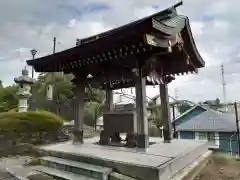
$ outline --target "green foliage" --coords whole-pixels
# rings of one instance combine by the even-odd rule
[[[72,91],[73,86],[71,81],[72,77],[72,75],[63,75],[59,73],[41,73],[38,77],[37,81],[33,86],[33,99],[37,101],[40,100],[46,99],[46,94],[47,86],[51,84],[54,85],[54,99],[55,99],[59,102],[57,103],[63,104],[72,99],[74,95]]]
[[[47,86],[50,84],[54,84],[54,98],[57,99],[60,104],[64,104],[70,100],[74,98],[74,94],[72,90],[74,86],[73,85],[71,81],[73,78],[73,76],[69,74],[70,75],[63,75],[59,73],[43,73],[38,76],[38,79],[36,83],[33,87],[33,91],[34,99],[37,100],[45,99]],[[103,91],[96,89],[86,88],[85,91],[85,96],[87,99],[89,101],[101,103],[103,102],[105,98],[105,94]]]
[[[38,173],[34,174],[36,173],[29,175],[27,178],[30,180],[56,180],[56,179],[46,174],[40,173]]]
[[[11,109],[16,108],[18,103],[18,99],[16,94],[17,90],[17,86],[13,85],[14,86],[8,86],[4,88],[0,88],[0,112],[6,112],[10,110]]]
[[[96,102],[87,102],[86,104],[85,102],[84,113],[84,123],[89,126],[94,126],[95,123],[97,118],[102,115],[103,109],[103,104],[100,104]]]
[[[151,112],[150,117],[148,117],[149,120],[153,120],[157,126],[162,126],[162,122],[163,124],[161,117],[161,109],[160,105],[153,105],[149,107],[149,109]]]
[[[101,90],[97,89],[94,89],[86,88],[85,93],[86,91],[85,97],[87,97],[88,101],[93,102],[95,102],[101,104],[105,101],[105,92]]]
[[[63,75],[60,73],[41,73],[38,77],[37,81],[32,87],[32,95],[31,100],[40,103],[46,101],[46,92],[48,84],[54,84],[54,100],[60,104],[69,105],[74,98],[74,94],[72,90],[73,89],[73,85],[71,81],[73,77],[72,75]],[[85,123],[92,126],[95,124],[95,120],[102,114],[103,106],[105,99],[105,92],[101,90],[95,89],[86,86],[85,91],[85,96],[87,101],[85,104],[84,114],[85,118]],[[0,112],[16,112],[18,104],[18,97],[15,95],[18,89],[16,85],[8,86],[9,87],[0,88]],[[28,117],[23,117],[26,118]]]
[[[35,158],[25,164],[27,166],[34,166],[41,165],[41,160],[39,158]]]
[[[16,112],[11,112],[1,113],[0,116],[0,135],[2,135],[11,139],[15,139],[17,138],[28,140],[35,136],[34,138],[36,139],[40,139],[43,134],[46,134],[57,133],[59,129],[62,125],[63,124],[63,120],[58,116],[52,113],[44,111],[36,111],[34,112],[26,112],[22,113]]]
[[[223,108],[223,103],[222,105],[219,98],[215,99],[217,100],[210,101],[212,100],[207,100],[202,103],[205,105],[209,105],[207,106],[213,109],[217,110],[221,108]]]
[[[155,127],[151,127],[150,129],[149,127],[149,136],[152,137],[160,137],[161,135],[161,130],[159,128]]]
[[[186,103],[182,104],[181,104],[177,106],[178,110],[180,113],[181,114],[185,112],[191,108],[192,106]]]

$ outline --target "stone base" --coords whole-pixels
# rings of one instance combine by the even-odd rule
[[[136,147],[137,144],[136,139],[136,134],[134,133],[128,133],[126,137],[126,143],[127,141],[126,145],[128,148],[132,148]]]
[[[148,148],[149,146],[149,136],[144,134],[138,134],[137,137],[137,147],[140,148]]]
[[[86,139],[84,144],[80,146],[72,144],[72,142],[63,143],[39,147],[51,156],[65,159],[75,161],[82,162],[104,167],[111,168],[116,172],[120,173],[127,176],[135,178],[139,180],[169,180],[173,177],[183,169],[187,167],[195,161],[199,157],[207,152],[208,150],[207,142],[194,140],[179,140],[173,139],[172,143],[166,144],[163,143],[163,139],[157,138],[150,138],[150,141],[154,141],[157,143],[150,146],[146,151],[141,149],[136,148],[136,149],[120,147],[114,147],[104,146],[93,144],[95,142],[100,138],[96,137],[91,139]],[[139,136],[140,138],[145,137],[143,136]]]
[[[102,132],[101,130],[99,143],[101,145],[108,145],[110,141],[110,138],[108,134],[103,130]]]
[[[171,140],[164,140],[163,143],[171,143]]]
[[[83,144],[84,143],[83,138],[83,131],[78,130],[74,130],[73,133],[73,142],[75,143],[79,143]]]
[[[172,137],[171,139],[171,135],[169,131],[163,129],[163,133],[164,143],[171,143]]]
[[[120,143],[122,140],[120,136],[120,133],[119,132],[115,132],[111,137],[111,141],[113,142]]]

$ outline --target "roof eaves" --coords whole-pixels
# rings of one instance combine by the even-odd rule
[[[192,47],[195,54],[197,58],[201,65],[201,67],[204,67],[205,66],[205,62],[198,51],[194,40],[192,32],[190,26],[190,22],[188,17],[185,18],[186,29],[190,39],[189,38],[191,45],[192,43]]]
[[[181,114],[177,117],[176,118],[173,122],[173,123],[177,121],[183,117],[187,114],[194,110],[195,108],[199,107],[205,110],[208,110],[206,108],[199,105],[196,105],[194,106],[188,110]]]
[[[134,26],[141,23],[145,21],[152,20],[152,18],[157,17],[161,17],[161,20],[168,18],[173,14],[176,14],[176,8],[181,5],[182,5],[182,1],[180,1],[180,2],[172,6],[161,11],[146,17],[138,20],[113,29],[96,35],[85,38],[79,40],[81,45],[94,41],[100,38],[104,38],[117,32],[122,30],[122,29],[126,28],[130,26]]]
[[[27,60],[27,64],[31,66],[37,66],[40,62],[41,59],[41,63],[49,63],[49,60],[51,60],[55,62],[55,60],[60,58],[61,56],[61,59],[67,59],[66,54],[71,53],[69,54],[74,54],[79,50],[78,48],[83,45],[90,45],[96,41],[114,34],[121,33],[122,30],[141,24],[147,21],[152,21],[153,17],[161,17],[162,19],[166,19],[174,15],[174,14],[177,15],[176,12],[176,8],[181,5],[182,5],[182,1],[180,1],[180,2],[164,10],[144,18],[125,25],[118,28],[113,29],[106,32],[102,33],[83,39],[80,40],[80,43],[81,42],[79,46],[68,49],[54,54],[55,55],[50,55],[40,58],[33,60]]]

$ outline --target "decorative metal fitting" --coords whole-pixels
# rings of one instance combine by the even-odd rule
[[[172,52],[172,44],[170,40],[168,42],[169,47],[168,45],[168,52]]]
[[[135,76],[139,76],[139,69],[137,68],[133,68],[132,71],[133,72]]]

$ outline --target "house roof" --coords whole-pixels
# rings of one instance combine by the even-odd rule
[[[191,112],[197,108],[201,108],[206,111],[208,109],[204,107],[199,105],[196,105],[194,106],[183,113],[181,114],[177,117],[176,118],[173,122],[176,122],[186,115]]]
[[[210,131],[216,132],[214,131],[223,132],[236,132],[236,122],[235,117],[233,114],[221,113],[221,112],[210,109],[207,109],[207,110],[200,114],[181,124],[176,127],[177,131],[205,131],[212,132]]]

